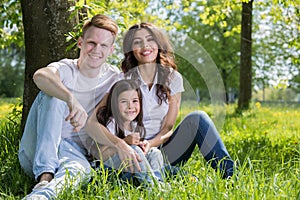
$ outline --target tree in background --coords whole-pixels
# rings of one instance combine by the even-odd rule
[[[240,58],[240,92],[238,102],[238,110],[243,110],[248,109],[250,104],[252,92],[252,15],[253,1],[251,0],[250,1],[242,3],[242,14],[241,31],[241,35]]]
[[[33,81],[33,73],[39,68],[45,66],[51,62],[67,57],[73,58],[77,56],[77,51],[65,51],[68,45],[66,42],[66,34],[71,31],[76,24],[77,24],[76,17],[70,18],[71,13],[68,9],[72,6],[74,6],[74,2],[62,0],[52,1],[42,0],[38,1],[30,0],[21,0],[21,4],[25,39],[25,54],[26,62],[25,75],[24,88],[23,101],[22,126],[23,127],[27,117],[29,110],[38,91],[38,90]]]

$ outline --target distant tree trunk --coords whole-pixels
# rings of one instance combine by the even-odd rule
[[[252,65],[251,61],[252,47],[252,12],[253,2],[252,0],[247,3],[243,2],[242,5],[242,12],[241,35],[241,45],[240,49],[241,53],[240,60],[240,91],[238,103],[238,110],[244,110],[249,108],[250,100],[251,102],[252,88]]]
[[[69,9],[74,3],[74,1],[58,0],[21,0],[25,40],[25,57],[26,61],[24,86],[22,119],[21,124],[21,129],[22,131],[30,108],[38,92],[38,90],[33,81],[33,74],[37,69],[45,66],[51,62],[67,57],[74,58],[77,56],[77,51],[66,51],[66,47],[70,44],[66,44],[66,38],[65,34],[72,30],[77,23],[77,18],[69,19],[70,15]]]

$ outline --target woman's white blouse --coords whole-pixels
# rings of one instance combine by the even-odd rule
[[[158,98],[156,94],[157,89],[155,86],[158,82],[157,83],[157,78],[158,74],[156,73],[153,83],[153,85],[149,91],[149,89],[148,85],[144,82],[141,76],[140,77],[142,83],[141,84],[140,88],[142,92],[143,98],[143,122],[146,129],[146,135],[145,139],[150,139],[156,136],[160,131],[162,123],[168,111],[169,107],[169,106],[168,102],[162,101],[161,106],[159,103]],[[181,75],[178,71],[172,70],[170,76],[170,82],[168,86],[169,87],[171,96],[184,91],[183,82],[182,76]]]

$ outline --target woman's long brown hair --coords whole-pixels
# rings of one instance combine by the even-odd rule
[[[123,42],[123,52],[125,57],[122,62],[121,67],[122,71],[124,72],[126,76],[130,76],[133,79],[138,79],[138,75],[137,70],[138,63],[133,53],[132,45],[136,31],[143,29],[146,29],[152,36],[154,40],[158,46],[158,55],[156,59],[158,76],[157,92],[156,94],[159,100],[159,104],[167,100],[169,96],[170,90],[168,86],[170,81],[171,72],[171,68],[177,71],[177,65],[175,64],[173,51],[169,40],[167,36],[163,33],[164,32],[153,25],[153,24],[145,22],[140,23],[142,24],[136,24],[129,28],[124,37]]]

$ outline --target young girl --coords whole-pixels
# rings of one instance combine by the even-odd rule
[[[101,107],[97,111],[97,119],[99,123],[107,127],[108,130],[113,134],[124,140],[133,148],[140,158],[142,162],[139,162],[140,171],[136,168],[134,169],[135,177],[142,182],[145,180],[153,184],[152,180],[153,177],[161,182],[161,177],[159,173],[163,166],[163,157],[159,149],[153,148],[145,154],[143,150],[144,146],[142,141],[146,133],[143,123],[142,93],[134,80],[120,80],[112,87],[108,95],[106,105]],[[94,142],[91,143],[89,151],[91,155],[100,160],[103,160],[105,166],[115,169],[122,169],[123,166],[118,154],[114,152],[112,156],[103,158],[101,152],[113,151],[110,147],[102,147],[100,152],[100,145]],[[151,178],[148,174],[152,175],[152,178]]]

